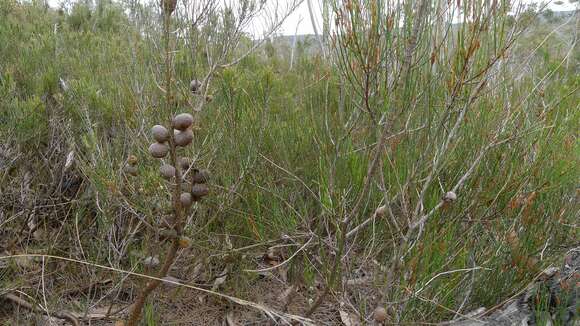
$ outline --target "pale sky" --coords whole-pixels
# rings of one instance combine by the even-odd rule
[[[314,34],[306,0],[304,0],[300,6],[288,19],[283,25],[282,28],[281,33],[287,35],[293,35],[298,25],[298,34]],[[573,10],[579,5],[570,3],[569,0],[564,0],[562,1],[551,1],[547,8],[556,11],[564,11]],[[321,11],[322,13],[320,2],[322,1],[314,0],[312,2],[318,20],[317,24],[317,28],[320,34],[322,29],[321,26]],[[540,1],[528,0],[519,0],[525,3],[537,3]],[[287,0],[279,0],[282,1],[289,1]]]
[[[314,34],[314,31],[310,17],[306,0],[304,0],[294,13],[290,15],[281,27],[279,31],[280,34],[289,35],[293,35],[297,31],[298,34]],[[550,2],[548,8],[555,11],[562,11],[573,10],[578,7],[578,3],[571,3],[567,0],[559,1],[555,0]],[[319,32],[321,32],[321,0],[311,0],[317,21],[317,27]],[[65,0],[47,0],[50,5],[56,7]],[[283,4],[288,3],[293,0],[276,0]],[[520,0],[525,3],[539,2],[533,0]],[[140,0],[143,1],[152,1],[150,0]]]

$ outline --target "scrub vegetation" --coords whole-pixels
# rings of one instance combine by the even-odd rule
[[[300,3],[247,0],[236,1],[190,0],[139,1],[79,0],[60,8],[50,8],[41,1],[2,0],[0,4],[0,303],[0,324],[27,325],[63,322],[79,325],[222,325],[313,324],[317,325],[416,324],[459,320],[478,307],[492,308],[524,290],[578,244],[580,141],[578,12],[561,13],[511,5],[506,1],[436,1],[324,0],[324,31],[293,43],[293,36],[275,36],[281,21]],[[570,320],[563,314],[550,311],[554,298],[545,291],[536,295],[536,317],[561,326]],[[246,30],[261,21],[265,36],[252,39]]]

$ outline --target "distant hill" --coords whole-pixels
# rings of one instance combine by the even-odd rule
[[[290,53],[292,48],[295,42],[296,47],[296,51],[311,55],[317,55],[320,51],[320,46],[314,34],[304,34],[300,35],[278,35],[271,38],[269,42],[279,51],[284,52]]]
[[[300,34],[298,35],[276,35],[270,39],[271,44],[278,50],[283,52],[287,51],[290,52],[295,41],[297,49],[298,49],[312,55],[320,53],[320,46],[314,34]],[[560,24],[580,12],[580,10],[558,11],[546,10],[537,16],[542,24],[540,25],[531,25],[531,34],[540,29],[550,28],[552,24]]]

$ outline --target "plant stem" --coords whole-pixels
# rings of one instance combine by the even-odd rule
[[[174,221],[173,225],[176,235],[167,251],[163,265],[157,274],[157,279],[146,283],[145,287],[136,299],[127,321],[127,326],[133,326],[137,325],[140,319],[142,309],[145,303],[147,298],[161,283],[160,279],[164,278],[167,274],[176,257],[179,246],[179,240],[182,234],[183,226],[183,211],[180,199],[182,190],[181,187],[181,169],[177,161],[176,147],[174,139],[174,129],[171,127],[169,143],[170,151],[170,159],[175,169],[175,185],[173,195]],[[165,82],[166,90],[165,95],[166,109],[169,114],[169,121],[171,125],[172,112],[171,107],[171,80],[172,76],[171,65],[170,32],[171,14],[165,11],[164,16],[165,59]]]

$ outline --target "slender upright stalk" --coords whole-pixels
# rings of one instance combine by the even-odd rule
[[[308,10],[309,8],[309,13],[314,33],[317,40],[318,41],[322,51],[323,55],[325,54],[325,50],[323,42],[320,35],[318,31],[316,19],[315,18],[314,9],[312,5],[312,0],[307,0]]]
[[[127,326],[132,326],[137,325],[140,319],[142,310],[147,298],[161,283],[160,279],[166,276],[176,257],[177,252],[179,248],[179,240],[183,230],[183,211],[180,199],[182,191],[181,187],[182,179],[180,167],[177,161],[176,148],[174,137],[174,130],[171,126],[170,131],[169,147],[170,149],[170,159],[172,164],[175,168],[175,183],[172,201],[173,201],[174,217],[173,226],[176,236],[171,240],[171,244],[167,251],[164,262],[157,274],[157,279],[149,281],[136,299],[133,305],[127,321]],[[171,61],[170,28],[171,24],[171,13],[164,9],[165,69],[165,98],[166,112],[168,112],[170,124],[171,125],[172,110],[171,103],[171,82],[172,78]]]
[[[299,23],[300,25],[301,21],[300,19],[296,26],[295,32],[292,44],[289,69],[291,71],[293,68],[294,58],[296,47],[298,31]]]

